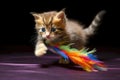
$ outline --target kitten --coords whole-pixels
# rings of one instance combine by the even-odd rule
[[[84,26],[75,21],[71,20],[70,20],[67,18],[64,10],[62,10],[58,12],[56,11],[52,11],[41,13],[30,13],[34,16],[35,20],[35,28],[38,35],[37,38],[37,42],[35,48],[35,55],[39,57],[40,56],[44,55],[48,49],[47,48],[45,44],[45,42],[49,42],[49,45],[53,45],[58,44],[60,45],[73,43],[72,46],[73,47],[79,49],[83,48],[85,45],[89,36],[93,35],[96,28],[100,23],[103,16],[105,12],[106,11],[100,11],[95,17],[91,23],[87,28],[84,28]]]

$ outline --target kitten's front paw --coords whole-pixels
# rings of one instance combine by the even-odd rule
[[[43,46],[39,46],[39,48],[37,47],[35,51],[35,56],[39,57],[45,54],[46,54],[47,50],[48,50],[46,46],[42,45]]]

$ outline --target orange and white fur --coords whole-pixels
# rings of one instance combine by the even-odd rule
[[[36,13],[32,12],[33,17],[34,15],[35,21],[35,28],[38,35],[37,36],[37,40],[35,48],[35,54],[38,58],[39,57],[45,54],[46,54],[47,49],[48,50],[45,44],[45,41],[48,41],[49,43],[49,45],[59,44],[61,45],[73,43],[72,46],[73,47],[79,49],[83,48],[83,46],[84,48],[88,38],[92,35],[93,35],[96,28],[97,27],[98,27],[105,12],[106,11],[100,11],[95,17],[91,23],[87,28],[83,28],[85,27],[76,21],[70,20],[67,18],[64,10],[60,10],[62,11],[52,11],[40,13]]]

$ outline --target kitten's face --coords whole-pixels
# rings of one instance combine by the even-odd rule
[[[33,13],[33,15],[35,18],[36,25],[36,29],[39,35],[42,36],[43,39],[52,40],[58,39],[59,37],[63,36],[64,32],[65,32],[65,28],[66,24],[65,21],[66,23],[65,15],[63,11],[59,11],[61,12],[48,12],[40,14]]]

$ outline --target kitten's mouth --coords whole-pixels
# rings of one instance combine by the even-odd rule
[[[50,36],[45,38],[48,40],[52,39],[51,38]]]
[[[45,36],[47,37],[45,38],[50,40],[51,38],[51,40],[55,38],[52,36]]]
[[[49,39],[52,37],[48,36],[45,38]]]
[[[47,40],[52,40],[52,37],[46,37]]]
[[[56,39],[52,37],[46,37],[46,40],[52,41]]]

